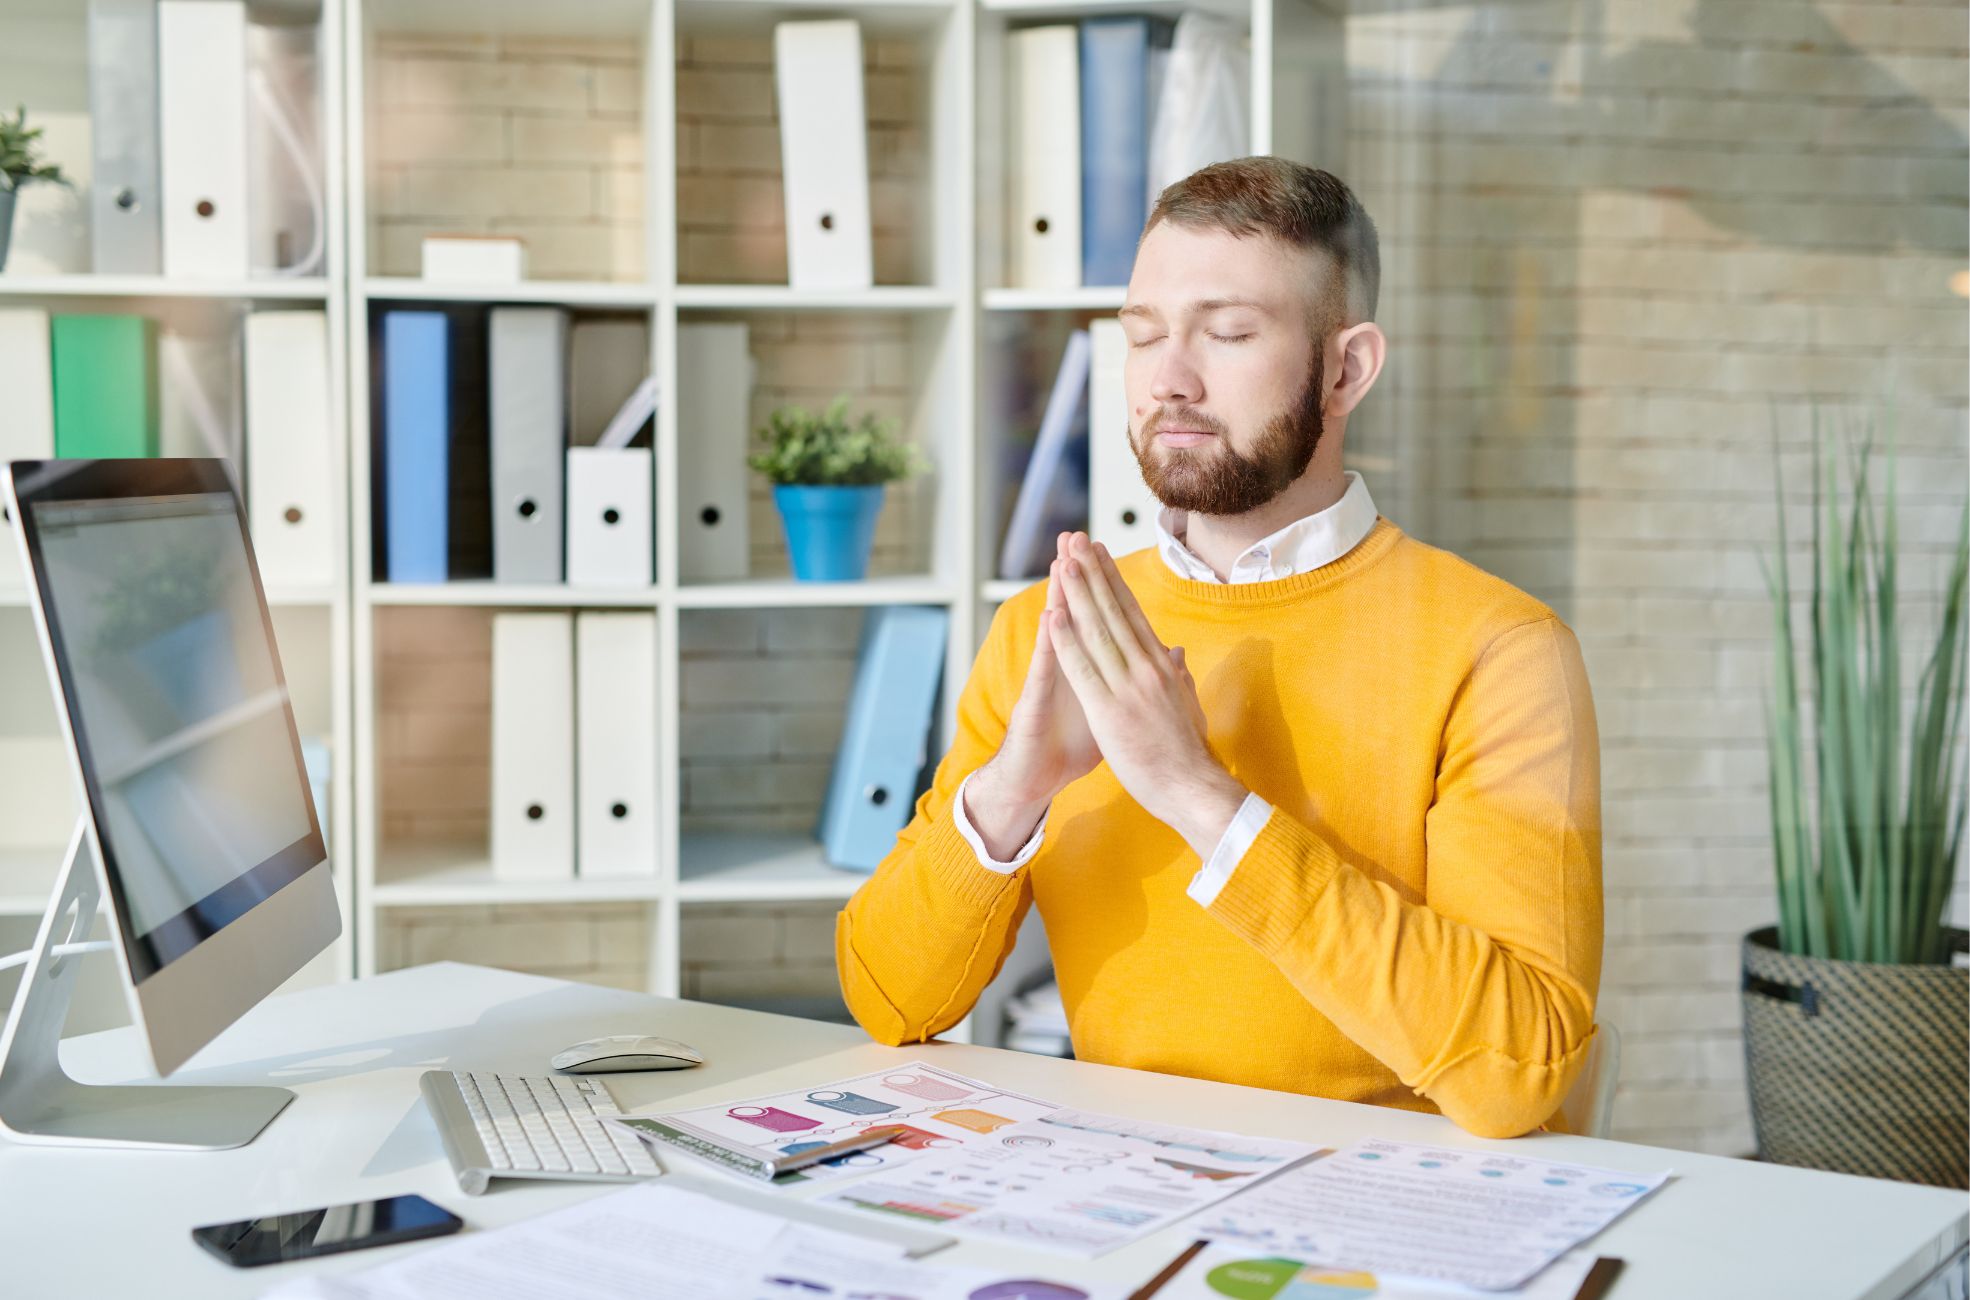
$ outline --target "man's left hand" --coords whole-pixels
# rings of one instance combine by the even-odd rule
[[[1208,859],[1248,793],[1210,750],[1206,737],[1207,722],[1181,648],[1165,647],[1157,636],[1106,549],[1078,533],[1072,536],[1058,577],[1068,608],[1043,613],[1065,677],[1080,702],[1096,744],[1120,783],[1143,807],[1178,831],[1202,859]]]

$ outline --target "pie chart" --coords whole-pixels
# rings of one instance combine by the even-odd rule
[[[1373,1273],[1324,1269],[1288,1259],[1264,1258],[1230,1262],[1211,1269],[1204,1279],[1212,1291],[1231,1300],[1362,1300],[1377,1294],[1378,1286]]]
[[[970,1293],[969,1300],[1088,1300],[1088,1293],[1078,1287],[1036,1280],[1009,1280],[986,1285]]]

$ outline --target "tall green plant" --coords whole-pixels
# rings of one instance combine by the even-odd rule
[[[1869,488],[1875,441],[1871,424],[1848,468],[1852,499],[1844,525],[1839,508],[1838,455],[1814,410],[1813,575],[1810,615],[1812,735],[1808,738],[1795,666],[1790,574],[1782,483],[1779,489],[1778,565],[1765,571],[1773,602],[1776,661],[1772,697],[1767,711],[1772,813],[1782,948],[1791,953],[1869,962],[1938,963],[1949,960],[1943,914],[1956,870],[1966,821],[1958,758],[1964,713],[1963,668],[1966,580],[1970,578],[1970,504],[1961,520],[1936,643],[1919,682],[1909,731],[1904,743],[1897,596],[1897,518],[1893,435],[1890,431],[1884,500],[1878,519]],[[1808,791],[1806,755],[1810,753],[1817,789]]]
[[[21,106],[11,120],[0,114],[0,189],[10,190],[35,180],[63,185],[69,184],[58,165],[43,163],[38,156],[38,143],[43,133],[41,128],[31,128],[26,125],[25,107]]]

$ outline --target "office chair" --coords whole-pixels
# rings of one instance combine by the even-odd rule
[[[1620,1064],[1620,1035],[1613,1023],[1597,1021],[1597,1032],[1585,1064],[1560,1107],[1560,1115],[1568,1133],[1603,1139],[1608,1136]]]

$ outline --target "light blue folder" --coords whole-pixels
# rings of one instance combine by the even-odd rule
[[[383,317],[385,579],[392,582],[445,582],[448,577],[448,479],[450,444],[448,320],[443,313],[428,311],[389,311]]]
[[[1079,34],[1082,150],[1082,284],[1092,286],[1127,284],[1131,273],[1137,242],[1146,221],[1149,133],[1155,106],[1151,99],[1150,62],[1152,46],[1170,46],[1173,26],[1165,19],[1125,16],[1084,19]]]
[[[923,767],[944,656],[949,612],[941,607],[889,606],[871,608],[865,622],[848,716],[816,833],[832,866],[871,872],[896,845],[897,835],[912,816],[918,775]]]

